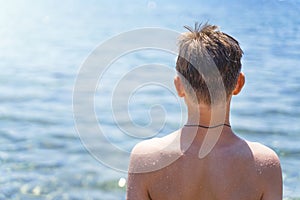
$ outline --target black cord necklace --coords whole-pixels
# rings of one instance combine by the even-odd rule
[[[226,126],[231,128],[231,125],[224,123],[225,124],[220,124],[212,126],[207,126],[196,124],[189,124],[183,125],[186,127],[199,127],[208,129],[212,128],[216,128],[222,126]]]

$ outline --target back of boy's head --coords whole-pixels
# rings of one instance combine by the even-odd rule
[[[185,87],[187,94],[194,92],[197,95],[191,95],[193,103],[203,103],[207,105],[218,102],[223,94],[228,98],[234,89],[241,69],[241,59],[243,52],[238,43],[234,38],[218,30],[217,26],[207,24],[201,25],[196,24],[194,29],[186,27],[189,31],[180,35],[179,41],[179,54],[176,65],[176,69],[179,73]]]

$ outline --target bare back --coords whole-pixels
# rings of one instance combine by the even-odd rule
[[[187,150],[181,153],[176,160],[169,165],[158,170],[145,173],[129,173],[127,198],[130,199],[175,200],[191,200],[195,199],[214,200],[224,199],[239,200],[281,199],[281,182],[276,183],[272,180],[282,180],[277,176],[281,176],[280,165],[277,157],[273,151],[266,147],[260,144],[247,142],[234,135],[230,130],[222,134],[218,142],[210,153],[205,157],[200,159],[198,155],[199,149],[203,140],[202,136],[196,137]],[[134,151],[143,151],[151,145],[150,143],[159,142],[167,142],[168,137],[155,141],[149,141],[140,146]],[[165,152],[161,152],[158,154],[152,154],[157,161],[164,153],[178,155],[176,150]],[[148,158],[145,160],[137,155],[138,159],[132,158],[131,165],[138,161],[139,164],[152,160]]]

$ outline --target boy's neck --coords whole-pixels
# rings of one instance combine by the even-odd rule
[[[191,125],[195,125],[210,126],[214,126],[222,124],[230,124],[229,119],[229,117],[230,103],[226,103],[228,104],[222,105],[211,106],[202,104],[195,105],[195,104],[191,105],[187,105],[188,113],[188,118],[186,124]]]

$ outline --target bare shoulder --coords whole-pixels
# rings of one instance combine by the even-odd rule
[[[179,146],[178,137],[179,137],[178,130],[166,136],[161,138],[154,138],[147,140],[145,140],[135,145],[131,153],[129,169],[129,173],[143,173],[155,171],[160,169],[166,166],[180,156],[178,153]]]
[[[255,166],[259,179],[259,183],[262,187],[263,191],[263,200],[267,200],[271,199],[274,200],[276,199],[281,200],[282,198],[282,173],[281,168],[280,161],[277,155],[273,150],[266,146],[259,143],[249,142],[247,142],[252,151],[255,162]]]
[[[172,143],[172,138],[175,138],[174,133],[162,138],[155,138],[143,141],[137,144],[133,149],[131,153],[129,167],[128,171],[127,194],[127,199],[149,200],[148,188],[151,183],[155,178],[151,172],[153,172],[163,168],[167,160],[163,158],[165,150],[169,146],[168,143]]]
[[[255,163],[256,169],[261,178],[262,178],[262,182],[268,185],[270,185],[270,183],[274,183],[272,184],[278,183],[278,185],[280,185],[282,181],[282,175],[280,161],[278,156],[275,151],[274,151],[270,148],[266,146],[256,142],[247,142],[252,152]]]
[[[148,154],[150,155],[160,150],[167,148],[171,143],[173,146],[176,139],[178,136],[178,131],[176,131],[172,133],[165,136],[161,138],[154,138],[146,140],[144,140],[136,144],[131,153],[131,156],[136,156]]]
[[[257,163],[264,165],[269,165],[271,164],[273,166],[280,165],[280,161],[275,151],[268,147],[260,143],[256,142],[252,142],[246,141],[251,150],[255,160],[256,160]]]

